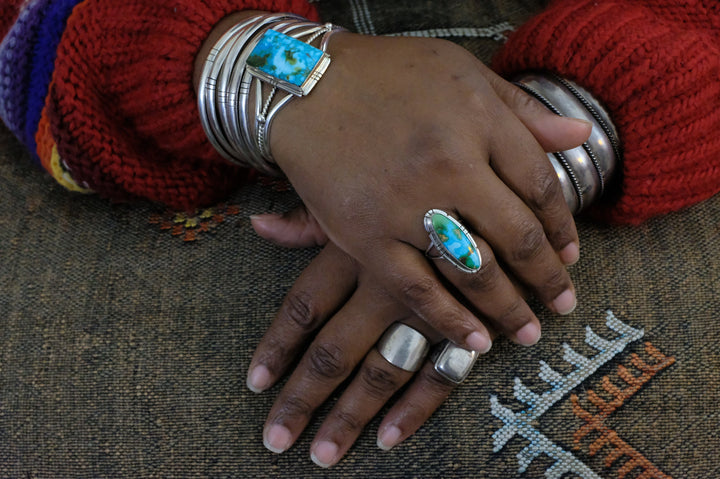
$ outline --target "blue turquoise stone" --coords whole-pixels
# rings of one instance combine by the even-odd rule
[[[436,212],[432,215],[431,220],[433,229],[442,244],[441,247],[457,261],[458,263],[471,270],[478,270],[481,265],[480,255],[474,242],[454,218]]]
[[[298,86],[302,85],[313,70],[323,54],[322,50],[316,48],[301,41],[273,30],[267,30],[246,61],[248,65],[254,67],[274,77]]]

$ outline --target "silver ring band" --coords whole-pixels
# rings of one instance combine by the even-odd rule
[[[479,355],[478,352],[467,350],[456,345],[448,340],[444,340],[435,346],[431,359],[434,364],[434,368],[436,372],[449,381],[455,384],[460,384],[466,379]]]
[[[402,323],[397,322],[389,327],[378,342],[376,346],[379,353],[391,364],[406,371],[413,372],[419,370],[423,362],[429,351],[429,343],[423,334],[414,329]]]

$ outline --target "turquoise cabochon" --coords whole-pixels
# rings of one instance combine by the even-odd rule
[[[430,221],[428,225],[432,227],[431,235],[436,247],[449,259],[455,262],[458,267],[472,271],[476,271],[480,269],[481,265],[481,259],[476,245],[473,239],[457,220],[443,211],[439,210],[432,210],[428,212]],[[432,232],[436,238],[433,238]]]

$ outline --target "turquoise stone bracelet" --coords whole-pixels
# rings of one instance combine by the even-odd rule
[[[429,234],[431,243],[428,252],[433,246],[437,249],[441,256],[463,271],[473,273],[478,271],[481,266],[481,258],[476,243],[468,231],[454,218],[442,210],[432,209],[425,214],[424,221],[425,229]]]
[[[330,57],[323,51],[304,42],[274,30],[267,30],[253,49],[246,62],[248,71],[253,75],[273,85],[297,96],[303,96],[308,94],[319,80],[330,63]]]

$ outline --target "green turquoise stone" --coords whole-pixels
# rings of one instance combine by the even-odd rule
[[[465,231],[457,220],[449,216],[438,212],[434,212],[431,217],[432,227],[441,244],[436,246],[443,250],[453,258],[461,265],[470,270],[478,270],[481,265],[481,261],[480,256],[474,241]]]
[[[271,76],[301,87],[323,55],[323,51],[304,42],[273,30],[267,30],[247,59],[246,63]]]

